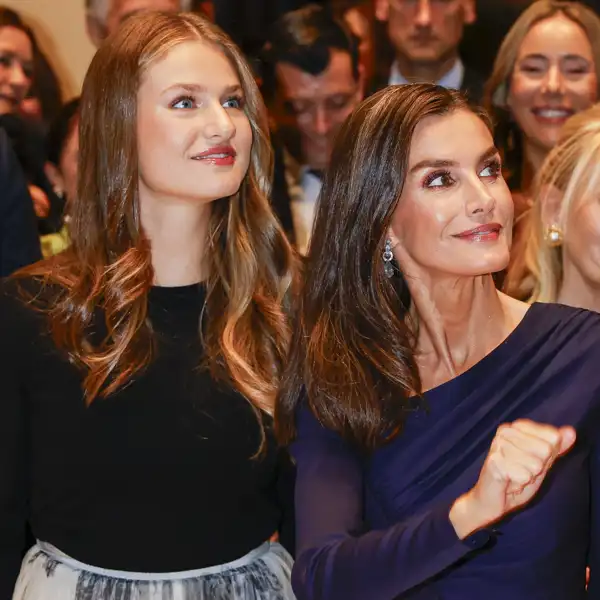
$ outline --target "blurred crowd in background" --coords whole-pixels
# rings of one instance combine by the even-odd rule
[[[197,11],[218,24],[237,42],[253,66],[271,116],[274,171],[272,202],[280,221],[301,255],[307,250],[322,177],[338,127],[364,97],[388,85],[426,81],[464,91],[472,102],[485,106],[495,123],[497,144],[504,158],[504,174],[514,195],[516,220],[513,263],[507,273],[498,274],[498,284],[520,299],[556,299],[560,294],[564,257],[570,246],[564,238],[564,194],[571,171],[566,171],[565,181],[548,181],[562,155],[558,154],[544,176],[544,163],[562,137],[596,123],[597,112],[584,112],[597,102],[600,62],[600,19],[596,0],[581,3],[557,0],[334,0],[319,2],[290,0],[85,0],[85,21],[72,24],[85,29],[95,47],[132,15],[145,10]],[[57,75],[26,20],[9,8],[0,7],[0,275],[6,275],[25,264],[61,251],[68,243],[69,204],[77,194],[77,158],[79,144],[94,141],[77,139],[78,98],[64,98]],[[541,239],[550,240],[560,251],[540,259]],[[593,172],[581,171],[576,185],[590,185]],[[583,123],[564,129],[566,121],[584,111]],[[548,275],[555,281],[548,295],[541,280]],[[573,261],[586,261],[585,252],[579,248]],[[546,191],[559,189],[558,200]]]

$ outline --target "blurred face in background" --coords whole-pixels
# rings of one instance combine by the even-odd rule
[[[318,170],[323,170],[328,166],[335,136],[344,121],[362,99],[363,95],[362,75],[356,78],[350,54],[341,50],[331,49],[329,64],[324,71],[316,75],[303,71],[297,66],[283,62],[276,64],[276,75],[278,87],[276,105],[273,112],[287,147],[302,164]]]
[[[366,82],[370,81],[373,74],[374,66],[374,44],[372,27],[371,23],[365,13],[358,8],[351,8],[345,12],[343,18],[351,32],[358,38],[359,42],[358,48]]]
[[[557,143],[562,127],[569,117],[589,107],[598,100],[598,85],[595,62],[591,45],[583,29],[577,24],[561,13],[534,25],[523,40],[510,82],[507,103],[514,119],[523,133],[527,142],[544,151],[548,151]]]
[[[68,134],[63,143],[59,157],[58,165],[47,163],[46,168],[46,173],[52,184],[56,192],[60,195],[65,197],[67,201],[72,202],[75,198],[77,194],[78,159],[79,155],[79,133],[78,128],[79,120],[76,115],[70,121]]]
[[[180,0],[112,0],[111,9],[108,16],[107,23],[107,33],[110,35],[129,17],[137,13],[148,11],[171,11],[175,12],[180,10]]]
[[[598,199],[596,189],[587,191],[579,200],[573,203],[566,219],[565,235],[563,243],[563,260],[564,264],[570,263],[580,274],[582,278],[594,288],[600,287],[600,203]]]
[[[71,127],[70,134],[65,144],[60,160],[59,170],[63,179],[64,190],[67,198],[72,200],[76,197],[77,189],[78,160],[79,152],[79,141],[78,120],[76,117]]]
[[[463,36],[464,26],[475,21],[475,6],[473,0],[375,0],[377,19],[388,23],[388,35],[399,60],[418,65],[430,65],[444,62],[454,57]]]
[[[7,26],[0,28],[0,114],[4,114],[17,112],[26,97],[32,83],[33,73],[33,49],[31,41],[27,33],[14,27]]]

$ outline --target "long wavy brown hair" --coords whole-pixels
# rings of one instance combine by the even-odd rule
[[[24,269],[17,276],[39,278],[59,293],[47,311],[54,340],[85,373],[84,388],[88,402],[115,392],[150,363],[153,353],[153,329],[147,318],[147,297],[154,280],[150,245],[140,222],[136,120],[138,87],[145,71],[178,43],[200,40],[218,48],[236,69],[245,95],[245,110],[252,128],[253,140],[249,170],[238,192],[234,196],[217,200],[212,205],[207,247],[209,270],[204,325],[200,327],[211,375],[236,387],[257,410],[271,413],[289,340],[289,329],[283,305],[293,276],[295,257],[271,209],[269,201],[272,161],[266,111],[253,76],[240,51],[221,30],[203,18],[193,14],[152,14],[132,18],[96,53],[84,82],[81,101],[78,197],[73,204],[70,227],[72,246],[59,256]],[[101,343],[94,345],[88,334],[96,310],[101,309],[109,335]]]
[[[408,413],[421,405],[421,382],[414,354],[416,329],[409,319],[410,292],[399,266],[391,279],[385,278],[382,258],[392,218],[404,187],[412,139],[417,125],[430,116],[445,115],[457,110],[473,110],[459,93],[429,83],[388,87],[362,102],[344,124],[338,134],[321,194],[306,267],[305,280],[297,311],[289,361],[276,407],[276,430],[281,443],[289,443],[295,436],[295,416],[300,403],[304,403],[322,424],[361,448],[371,450],[398,434]]]

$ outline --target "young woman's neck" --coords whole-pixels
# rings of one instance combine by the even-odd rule
[[[142,209],[142,222],[146,236],[150,239],[155,285],[166,287],[184,286],[202,281],[207,277],[206,251],[208,240],[208,231],[211,208],[211,203],[194,204],[188,201],[179,203],[155,204]]]

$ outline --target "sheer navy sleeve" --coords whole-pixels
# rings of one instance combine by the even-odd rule
[[[364,484],[360,459],[338,436],[322,427],[307,409],[299,411],[297,439],[292,446],[292,453],[297,463],[296,499],[297,547],[296,562],[292,577],[295,592],[299,600],[362,600],[366,598],[393,599],[432,577],[465,556],[490,536],[486,533],[461,542],[449,520],[450,504],[443,503],[384,530],[364,532],[363,511]]]

